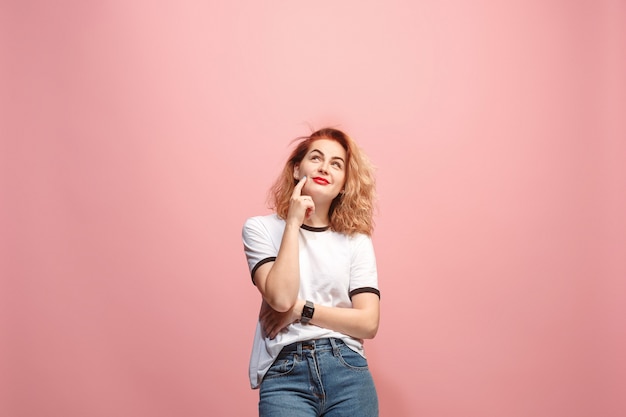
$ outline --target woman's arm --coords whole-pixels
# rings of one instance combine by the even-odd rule
[[[372,293],[361,293],[352,296],[352,308],[329,307],[321,305],[315,304],[315,309],[313,317],[308,323],[343,333],[358,339],[373,339],[378,331],[380,310],[380,304],[379,295]],[[300,306],[300,315],[302,310]]]
[[[321,327],[340,332],[358,339],[370,339],[375,337],[379,326],[380,302],[378,295],[373,293],[360,293],[352,297],[352,308],[331,307],[315,304],[315,309],[313,317],[308,323]],[[290,324],[300,319],[305,301],[299,298],[289,312],[278,312],[266,307],[261,308],[260,318],[262,327],[266,336],[272,339],[284,328]]]
[[[264,300],[271,308],[279,312],[285,312],[290,310],[293,306],[298,297],[300,276],[299,273],[299,246],[298,241],[299,227],[295,227],[286,225],[279,250],[275,261],[266,263],[260,266],[256,271],[254,275],[254,281]]]
[[[301,197],[301,191],[307,177],[303,177],[295,187],[291,199],[285,227],[278,253],[274,262],[268,262],[257,269],[254,276],[254,281],[261,294],[270,307],[278,312],[287,312],[293,307],[298,295],[300,282],[299,263],[299,231],[307,212],[314,209],[314,205],[311,199]]]

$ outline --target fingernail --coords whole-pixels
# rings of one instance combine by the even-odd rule
[[[306,179],[306,176],[304,176],[303,175],[302,180]]]

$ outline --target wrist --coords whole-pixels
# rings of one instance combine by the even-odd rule
[[[299,322],[301,318],[303,309],[305,304],[305,300],[299,299],[297,299],[292,310],[293,317],[293,321],[295,322]]]
[[[301,324],[309,324],[309,323],[313,318],[313,317],[315,310],[315,306],[312,301],[307,300],[302,308],[302,312],[300,320]]]
[[[285,225],[285,233],[298,233],[301,227],[302,223],[297,220],[291,219],[287,219]]]

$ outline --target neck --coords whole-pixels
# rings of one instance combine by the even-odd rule
[[[328,212],[328,208],[320,208],[316,203],[315,212],[309,217],[305,218],[304,224],[311,227],[324,227],[329,226],[330,222]]]

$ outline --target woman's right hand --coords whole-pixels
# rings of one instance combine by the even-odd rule
[[[299,228],[303,224],[306,217],[310,217],[315,211],[315,205],[311,197],[306,195],[302,195],[302,189],[307,180],[306,175],[295,185],[290,201],[287,217],[287,222],[290,223]]]
[[[259,319],[264,336],[270,339],[274,339],[278,333],[286,329],[291,324],[297,322],[300,316],[296,312],[296,306],[285,312],[277,312],[264,300],[262,303],[261,309],[259,315]],[[300,309],[300,315],[301,313],[301,307]]]

